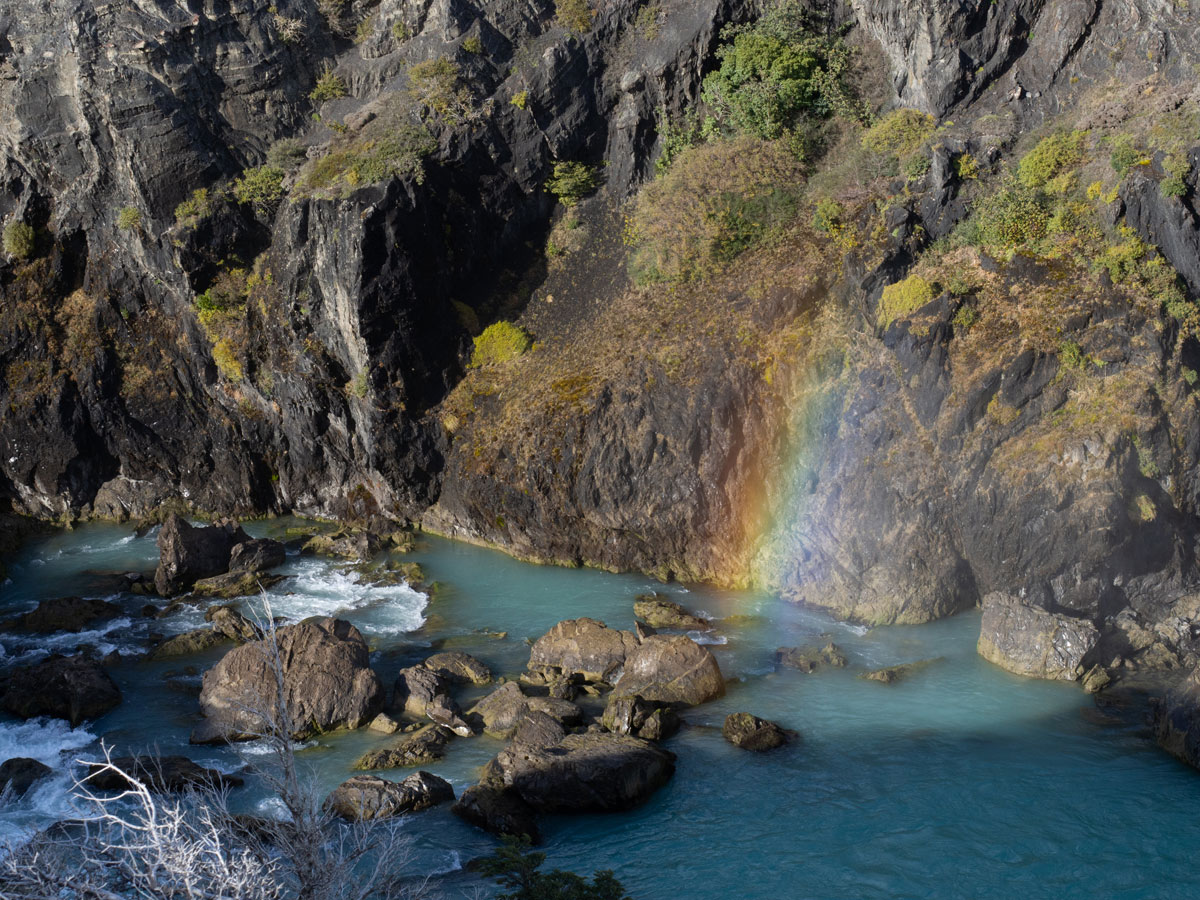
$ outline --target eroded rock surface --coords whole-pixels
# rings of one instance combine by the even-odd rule
[[[1088,654],[1097,644],[1099,633],[1095,626],[1086,619],[1048,612],[1011,595],[995,592],[984,598],[981,630],[977,651],[986,659],[1014,673],[1040,678],[1075,681],[1083,674],[1083,663]]]

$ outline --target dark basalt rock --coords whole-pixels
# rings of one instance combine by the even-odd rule
[[[389,818],[430,808],[439,804],[454,801],[454,790],[448,782],[427,772],[419,771],[396,783],[373,775],[356,775],[339,785],[324,802],[327,807],[342,818],[355,822]]]
[[[294,739],[339,728],[357,728],[368,723],[382,708],[385,697],[383,686],[369,665],[369,650],[361,634],[348,622],[327,617],[281,628],[274,635],[282,668],[284,700]],[[194,730],[191,741],[198,743],[253,737],[268,730],[269,719],[278,701],[278,689],[267,640],[247,643],[230,651],[204,677],[199,705],[207,720]]]
[[[35,610],[25,614],[20,618],[20,627],[26,630],[45,634],[62,631],[78,633],[97,620],[114,618],[122,613],[121,607],[98,598],[65,597],[42,601]]]
[[[241,614],[234,606],[217,606],[205,611],[205,620],[212,623],[213,631],[239,643],[244,643],[260,640],[263,636],[258,626]]]
[[[86,720],[100,717],[121,703],[121,692],[99,662],[86,656],[79,655],[70,657],[54,656],[34,665],[15,669],[8,673],[3,686],[3,709],[24,719],[42,715],[65,719],[74,727]]]
[[[411,716],[419,718],[426,716],[430,705],[442,705],[448,708],[455,708],[453,702],[449,697],[449,682],[438,673],[422,665],[402,669],[398,674],[393,688],[393,705]]]
[[[1153,705],[1153,725],[1156,739],[1163,748],[1179,759],[1196,768],[1200,768],[1200,669],[1193,669],[1166,693],[1165,697]]]
[[[244,783],[242,778],[200,766],[186,757],[174,755],[163,757],[125,757],[113,758],[110,764],[96,763],[91,765],[85,781],[89,788],[107,791],[123,791],[131,786],[127,776],[141,782],[150,790],[156,792],[177,792],[200,788],[220,789],[239,786]]]
[[[728,715],[723,725],[722,733],[726,740],[742,749],[760,752],[774,749],[788,742],[788,733],[777,724],[745,712]]]
[[[49,767],[34,759],[17,757],[10,759],[0,765],[0,797],[7,793],[14,798],[20,798],[29,791],[36,782],[52,774],[53,770]]]
[[[188,589],[198,580],[224,574],[228,571],[231,552],[236,545],[251,539],[234,523],[221,523],[207,527],[194,527],[181,516],[171,514],[164,523],[158,537],[160,560],[155,576],[155,586],[161,596],[172,596]]]
[[[467,719],[482,721],[485,734],[502,739],[510,738],[525,717],[532,712],[544,713],[564,726],[574,725],[581,721],[582,713],[578,706],[566,700],[549,697],[527,697],[516,682],[507,682],[482,699],[467,712]]]

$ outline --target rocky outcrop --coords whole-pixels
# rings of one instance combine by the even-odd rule
[[[1193,767],[1200,768],[1200,669],[1194,669],[1167,692],[1165,697],[1155,705],[1153,713],[1153,726],[1157,741],[1165,750]]]
[[[18,798],[23,796],[40,780],[52,774],[53,770],[49,767],[34,759],[18,757],[7,760],[0,766],[0,796],[7,795],[13,798]]]
[[[205,674],[199,703],[206,720],[192,732],[192,741],[199,743],[242,739],[268,733],[274,728],[285,727],[295,739],[340,728],[357,728],[368,723],[382,708],[385,697],[383,686],[369,665],[369,650],[360,632],[347,622],[335,619],[319,619],[281,628],[272,637],[278,653],[272,652],[271,637],[235,648]],[[286,722],[276,720],[277,703],[286,711]],[[276,676],[277,666],[284,696],[279,698]]]
[[[235,775],[228,775],[216,770],[200,766],[186,757],[175,755],[162,757],[116,757],[105,763],[92,763],[84,780],[88,788],[106,791],[123,791],[131,788],[130,779],[134,779],[154,792],[178,792],[192,790],[219,790],[243,785],[243,779]]]
[[[717,662],[709,651],[685,636],[650,635],[627,658],[623,675],[615,684],[614,693],[627,696],[635,695],[649,701],[680,706],[694,706],[724,695],[725,684]]]
[[[977,650],[984,658],[1016,674],[1049,679],[1075,681],[1083,674],[1085,658],[1097,644],[1099,633],[1095,626],[1086,619],[1048,612],[1011,595],[995,592],[984,597],[981,630]]]
[[[670,600],[663,594],[656,593],[638,596],[634,605],[634,614],[652,627],[685,630],[707,630],[712,627],[708,621],[688,611],[681,605]]]
[[[602,622],[589,618],[561,621],[532,645],[528,667],[530,671],[555,674],[578,675],[589,681],[613,683],[621,675],[628,655],[636,651],[639,644],[638,638],[631,632],[610,629]]]
[[[453,703],[449,696],[449,682],[438,673],[424,666],[414,666],[403,669],[398,673],[393,690],[393,706],[416,718],[425,718],[430,706],[443,706],[450,707]]]
[[[396,783],[376,776],[366,775],[354,776],[337,787],[325,801],[326,807],[339,816],[350,821],[357,822],[389,818],[430,808],[436,805],[454,801],[454,790],[448,782],[427,772],[419,771]]]
[[[205,620],[210,622],[213,631],[229,639],[242,643],[261,640],[263,636],[258,625],[248,619],[233,606],[217,606],[205,611]]]
[[[220,575],[228,571],[231,552],[236,545],[251,539],[236,524],[227,523],[204,527],[195,527],[179,515],[170,515],[164,523],[158,537],[160,560],[155,576],[155,587],[162,596],[172,596],[188,589],[198,580]]]
[[[761,752],[777,748],[788,742],[788,733],[777,724],[745,712],[727,715],[722,728],[722,734],[727,741],[742,749]]]
[[[19,626],[25,630],[46,634],[63,631],[78,633],[95,621],[114,618],[122,613],[121,608],[107,601],[97,598],[65,597],[41,601],[34,610],[20,617]]]
[[[31,666],[19,667],[5,674],[0,682],[0,689],[3,693],[3,709],[24,719],[42,715],[65,719],[74,727],[86,720],[97,718],[112,710],[122,702],[121,691],[98,661],[83,655],[70,657],[54,656]]]

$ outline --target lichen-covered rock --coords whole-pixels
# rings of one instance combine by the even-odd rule
[[[372,775],[356,775],[339,785],[328,797],[324,804],[332,811],[346,820],[357,822],[388,818],[419,811],[454,800],[453,787],[443,779],[424,771],[417,771],[400,782],[394,782]]]
[[[120,690],[99,662],[87,656],[77,655],[71,657],[53,656],[41,662],[12,670],[0,685],[3,689],[3,709],[21,718],[29,718],[42,715],[65,719],[74,727],[86,720],[100,717],[120,704],[122,697]]]
[[[370,668],[368,646],[359,631],[346,621],[328,618],[280,628],[275,634],[284,692],[282,700],[294,738],[341,728],[357,728],[373,719],[382,706],[386,695],[379,678]],[[200,743],[253,737],[269,731],[274,724],[274,710],[279,700],[270,638],[236,647],[204,675],[200,706],[207,719],[193,732],[192,741]]]
[[[725,739],[739,748],[759,752],[774,749],[788,742],[788,733],[777,724],[745,712],[739,712],[727,716],[723,725],[722,732]]]
[[[636,650],[639,644],[638,638],[631,632],[610,629],[602,622],[589,618],[561,621],[532,645],[528,668],[532,671],[551,672],[557,674],[579,674],[589,681],[612,682],[622,673],[628,655]]]
[[[224,574],[228,571],[231,552],[235,545],[251,539],[234,523],[221,523],[206,527],[194,527],[184,518],[173,514],[166,519],[157,538],[160,560],[155,575],[155,587],[162,596],[172,596],[188,589],[198,580]]]
[[[654,628],[667,628],[692,631],[711,629],[711,625],[707,620],[692,613],[679,604],[670,600],[664,593],[642,594],[635,599],[634,614]]]
[[[977,646],[979,654],[991,662],[1017,674],[1046,679],[1075,681],[1083,674],[1082,665],[1086,656],[1097,644],[1100,635],[1094,624],[1086,619],[1048,612],[1009,594],[994,592],[984,597],[981,631]]]
[[[710,651],[685,636],[652,635],[645,638],[626,660],[624,672],[613,688],[620,695],[638,695],[645,700],[687,706],[694,706],[722,696],[725,691],[724,679],[717,663]]]
[[[198,597],[229,599],[247,596],[257,596],[282,581],[285,576],[254,571],[240,570],[196,580],[192,586],[191,593]]]
[[[460,651],[442,651],[424,660],[423,665],[451,683],[469,683],[477,685],[485,685],[492,681],[492,672],[487,666],[471,655]]]

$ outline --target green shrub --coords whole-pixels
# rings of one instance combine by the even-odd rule
[[[546,189],[556,197],[565,206],[570,207],[575,205],[598,187],[596,168],[580,162],[559,162],[554,165],[553,173],[546,181]]]
[[[936,121],[933,116],[908,108],[900,108],[892,111],[870,128],[862,137],[862,146],[866,149],[879,154],[890,154],[903,158],[917,151],[934,132],[936,125]]]
[[[902,171],[907,181],[914,181],[920,179],[927,173],[931,167],[931,161],[929,157],[922,153],[915,153],[905,161]]]
[[[474,348],[470,368],[477,368],[504,363],[525,354],[532,346],[532,338],[523,328],[506,321],[500,321],[490,325],[474,339]]]
[[[1020,160],[1016,179],[1023,185],[1033,189],[1051,187],[1050,181],[1079,167],[1084,161],[1083,146],[1087,133],[1083,131],[1055,133],[1043,139]]]
[[[1015,180],[1008,180],[995,192],[976,204],[974,222],[978,242],[991,248],[1012,249],[1041,239],[1048,233],[1050,218],[1050,212],[1040,196]]]
[[[911,275],[901,281],[886,286],[881,295],[877,312],[877,323],[881,328],[885,328],[898,318],[911,314],[933,300],[936,296],[932,285],[921,276]]]
[[[120,209],[117,216],[117,225],[119,229],[128,231],[133,230],[140,230],[142,223],[142,213],[137,207],[131,206],[127,206]]]
[[[473,55],[478,55],[482,54],[484,49],[482,41],[480,37],[475,34],[464,39],[461,46],[464,51]]]
[[[222,337],[215,341],[211,350],[213,359],[223,377],[232,382],[241,382],[244,378],[244,371],[233,342],[230,338]]]
[[[636,32],[641,35],[644,40],[651,41],[656,40],[660,32],[660,16],[662,12],[662,6],[657,2],[649,2],[639,10],[634,20],[633,26]]]
[[[270,167],[289,172],[294,170],[303,164],[307,158],[307,148],[300,140],[293,138],[284,138],[272,144],[267,153],[266,164]]]
[[[447,57],[439,57],[434,59],[415,64],[408,70],[410,98],[416,106],[437,116],[452,124],[470,116],[472,112],[472,99],[469,91],[459,83],[460,73],[458,65]]]
[[[803,181],[801,166],[781,141],[765,142],[749,137],[735,139],[708,142],[684,150],[665,175],[643,187],[626,221],[625,240],[631,248],[629,263],[631,276],[638,282],[699,280],[720,269],[723,264],[750,246],[768,242],[797,220]]]
[[[347,88],[345,81],[327,65],[319,76],[313,89],[309,94],[309,98],[317,105],[328,101],[346,96]]]
[[[392,178],[412,177],[418,183],[422,183],[424,176],[423,160],[436,148],[436,143],[425,127],[406,123],[395,128],[380,137],[363,137],[333,146],[326,155],[314,161],[298,182],[297,189],[300,193],[329,190],[347,193],[363,186],[382,182]]]
[[[510,100],[510,104],[522,110],[527,110],[529,93],[527,89],[522,91],[515,93]]]
[[[955,174],[961,179],[966,180],[977,179],[979,175],[979,164],[976,158],[969,153],[964,152],[955,156],[954,161]]]
[[[1116,136],[1112,141],[1112,149],[1110,155],[1110,165],[1119,177],[1124,177],[1133,166],[1142,162],[1146,155],[1138,148],[1134,138],[1130,135],[1125,134]]]
[[[1074,341],[1068,340],[1062,342],[1059,347],[1059,357],[1060,363],[1064,368],[1074,371],[1081,371],[1086,368],[1089,358],[1083,351],[1079,344]]]
[[[367,16],[359,22],[356,28],[354,40],[355,44],[361,44],[371,39],[375,33],[375,22],[373,16]]]
[[[192,192],[189,198],[177,205],[174,212],[176,223],[183,226],[194,227],[212,214],[212,198],[208,188],[198,188]]]
[[[592,28],[595,13],[586,0],[556,0],[555,5],[556,24],[571,32],[579,34],[588,32]]]
[[[668,171],[677,157],[689,148],[703,141],[702,126],[699,116],[694,113],[686,114],[679,122],[672,122],[664,109],[660,112],[658,130],[661,151],[655,162],[656,173],[661,175]]]
[[[811,130],[815,121],[836,114],[852,119],[863,119],[865,114],[848,84],[850,49],[842,42],[817,31],[798,4],[788,2],[777,5],[752,26],[735,27],[722,33],[730,41],[716,51],[721,65],[704,79],[702,97],[712,113],[706,127],[711,134],[749,134],[765,140],[777,139],[790,132]]]
[[[1180,197],[1185,195],[1187,191],[1186,178],[1190,171],[1190,163],[1185,153],[1171,153],[1164,159],[1163,164],[1166,176],[1160,183],[1160,190],[1163,196],[1170,197]]]
[[[404,42],[410,39],[412,35],[408,26],[403,22],[395,22],[392,26],[391,31],[394,40],[398,42]]]
[[[964,332],[968,332],[979,321],[979,314],[975,307],[964,303],[956,312],[952,320],[952,324],[956,329],[960,329]]]
[[[30,259],[33,255],[35,248],[35,233],[33,227],[18,220],[13,220],[6,225],[3,232],[3,248],[8,255],[16,260],[23,261]]]
[[[282,170],[268,165],[248,169],[233,184],[233,195],[239,203],[253,205],[257,211],[267,212],[274,208],[284,196],[283,182],[285,174]]]

